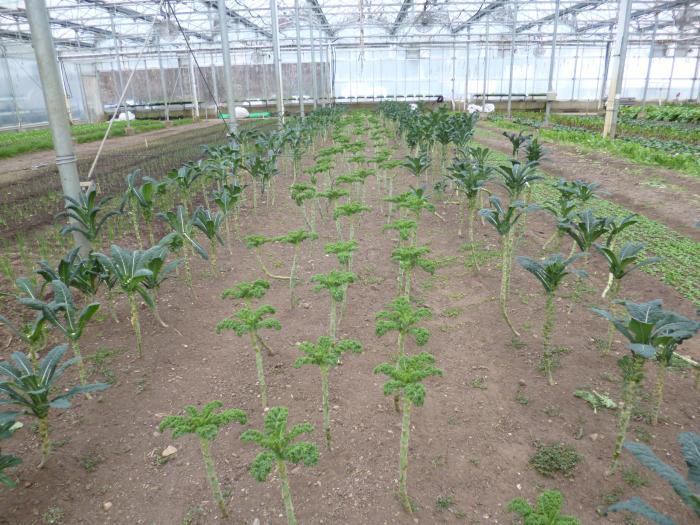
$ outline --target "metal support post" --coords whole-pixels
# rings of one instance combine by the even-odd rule
[[[300,11],[299,0],[295,0],[294,4],[295,14],[296,49],[297,67],[297,86],[299,110],[300,117],[303,119],[305,115],[303,88],[302,52],[301,51],[301,42],[300,19],[299,20]]]
[[[517,20],[517,13],[518,7],[517,0],[513,0],[512,32],[511,36],[510,51],[509,79],[508,88],[507,115],[508,120],[512,117],[512,91],[514,67],[515,47]]]
[[[284,122],[283,84],[282,79],[281,61],[279,39],[279,27],[276,0],[270,0],[270,11],[272,31],[273,60],[276,86],[276,103],[278,118],[278,127],[282,129]]]
[[[310,53],[312,78],[313,104],[314,109],[317,108],[319,95],[318,88],[318,74],[317,65],[315,57],[315,49],[314,26],[313,16],[311,15],[310,8],[307,7],[306,12],[309,23],[310,41]]]
[[[490,19],[486,18],[486,27],[484,47],[484,71],[483,90],[482,105],[482,109],[484,108],[486,103],[488,71],[489,61],[488,47],[489,45],[489,33],[490,27],[489,20]]]
[[[555,95],[553,95],[554,89],[554,72],[556,57],[556,51],[558,27],[560,8],[560,0],[556,0],[555,5],[555,9],[553,23],[553,29],[548,78],[548,84],[543,123],[548,124],[551,111],[551,108]]]
[[[190,78],[190,82],[191,90],[190,88],[191,99],[193,107],[192,117],[195,119],[199,119],[200,117],[199,105],[197,87],[197,79],[194,65],[194,61],[192,55],[188,52],[188,62]]]
[[[470,27],[468,27],[466,46],[465,53],[466,57],[465,72],[464,95],[464,100],[463,111],[467,111],[467,106],[469,103],[469,92],[468,90],[469,86],[470,52]]]
[[[571,101],[575,100],[575,95],[576,79],[579,61],[579,55],[580,47],[577,43],[575,50],[574,64],[573,71],[572,80]]]
[[[158,33],[156,33],[156,39],[157,55],[159,67],[159,72],[161,88],[161,92],[163,100],[164,108],[164,114],[166,122],[170,120],[169,111],[168,94],[167,89],[167,85],[165,77],[165,71],[161,52],[160,37]]]
[[[694,94],[695,92],[695,88],[698,83],[698,76],[700,72],[700,53],[698,53],[696,60],[693,78],[688,100],[692,101],[695,97],[697,102],[700,102],[700,90],[698,90],[698,94],[696,98]]]
[[[646,104],[648,92],[648,89],[651,71],[655,50],[655,41],[657,32],[658,20],[658,12],[655,15],[651,41],[645,80],[642,97],[642,108],[644,108]]]
[[[611,67],[611,79],[608,91],[608,95],[603,133],[603,137],[615,138],[617,120],[624,70],[630,21],[631,9],[631,0],[619,0],[618,21],[615,40],[613,48]]]
[[[63,193],[67,197],[78,200],[81,192],[76,158],[74,152],[73,144],[60,74],[49,23],[48,11],[44,0],[25,0],[25,6],[32,36],[32,41],[42,87],[43,94],[48,116],[50,130],[56,154],[56,161]],[[89,254],[91,247],[87,237],[76,231],[71,232],[75,243],[84,257]]]
[[[600,111],[602,107],[602,103],[605,96],[605,91],[607,87],[608,75],[611,57],[612,45],[612,27],[611,29],[610,36],[606,44],[602,79],[600,95],[598,101],[598,111]]]
[[[225,89],[227,106],[229,117],[229,131],[234,134],[237,128],[237,124],[235,112],[235,101],[232,77],[231,64],[230,48],[228,36],[228,18],[227,9],[225,4],[225,0],[218,0],[217,3],[219,17],[220,31],[220,36],[222,48],[223,60],[223,72]]]
[[[21,116],[17,102],[16,94],[13,80],[12,80],[10,67],[9,66],[9,60],[7,54],[7,50],[4,46],[1,48],[6,75],[8,80],[8,84],[10,89],[10,93],[12,100],[13,107],[15,112],[17,123],[17,129],[20,130],[22,129],[22,121]],[[695,89],[691,89],[691,97],[694,90]]]
[[[326,106],[326,67],[324,50],[324,46],[322,36],[319,39],[319,62],[321,67],[320,76],[321,81],[320,88],[321,105],[324,107]]]
[[[674,54],[672,58],[671,69],[667,86],[667,89],[665,99],[667,103],[670,99],[671,87],[674,73],[676,60],[677,48],[674,48]]]
[[[452,111],[454,111],[456,107],[455,102],[455,87],[456,65],[456,38],[457,37],[453,36],[452,43],[452,55],[451,59],[452,63],[451,86],[451,103]]]
[[[114,12],[110,12],[111,29],[113,36],[113,42],[117,68],[119,81],[119,93],[117,99],[118,101],[121,97],[121,93],[124,92],[125,86],[123,75],[120,53],[120,46],[116,31]],[[129,116],[128,105],[124,104],[123,106],[126,118],[126,127],[129,128],[131,127]]]

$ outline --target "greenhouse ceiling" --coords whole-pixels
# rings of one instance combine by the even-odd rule
[[[339,46],[427,45],[469,40],[496,42],[513,38],[522,42],[547,41],[553,33],[556,3],[550,0],[442,0],[415,2],[411,0],[299,0],[299,17],[302,43],[311,36]],[[187,44],[194,49],[207,49],[219,44],[219,27],[216,0],[46,0],[56,47],[91,56],[118,48],[122,53],[135,52],[142,48],[149,48],[157,41],[172,48],[181,48]],[[700,42],[700,0],[675,0],[663,1],[633,0],[630,42],[654,40],[694,45]],[[614,33],[619,2],[602,0],[573,1],[561,0],[559,4],[558,35],[559,42],[596,43],[609,40]],[[233,46],[252,47],[270,46],[272,31],[269,0],[226,0],[229,34]],[[3,44],[32,41],[23,0],[0,0],[0,38]],[[296,43],[295,0],[278,0],[279,33],[282,46]]]

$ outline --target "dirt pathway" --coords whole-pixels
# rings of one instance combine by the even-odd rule
[[[55,153],[52,149],[23,154],[15,157],[0,160],[0,187],[21,180],[26,176],[31,174],[33,170],[55,163]],[[177,126],[129,136],[111,138],[107,140],[103,149],[103,153],[128,148],[135,145],[141,145],[148,142],[165,138],[198,129],[221,125],[221,120],[208,120],[192,124]],[[92,157],[98,151],[100,141],[74,145],[77,158]]]
[[[626,160],[613,157],[603,152],[583,151],[576,147],[543,140],[542,142],[546,147],[546,158],[542,163],[542,169],[552,176],[570,179],[581,179],[600,182],[606,194],[605,198],[668,226],[676,231],[696,240],[700,241],[700,229],[693,227],[700,219],[700,181],[663,168],[635,164]],[[495,150],[510,154],[511,146],[507,139],[501,135],[501,129],[488,123],[480,123],[477,141]]]

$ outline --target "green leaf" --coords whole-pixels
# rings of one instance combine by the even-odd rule
[[[645,502],[638,497],[634,497],[628,500],[614,504],[607,509],[608,512],[628,511],[639,515],[659,525],[676,525],[675,521],[669,517],[655,510]]]
[[[254,479],[260,482],[266,481],[275,464],[275,456],[272,452],[264,451],[259,453],[250,465],[249,470]]]

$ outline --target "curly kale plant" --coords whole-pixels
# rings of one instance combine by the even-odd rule
[[[569,516],[565,516],[561,514],[564,503],[564,497],[558,490],[545,490],[537,496],[537,504],[534,508],[523,498],[519,497],[510,501],[506,507],[509,512],[513,512],[519,515],[522,519],[522,525],[581,525],[581,522],[576,518]]]

